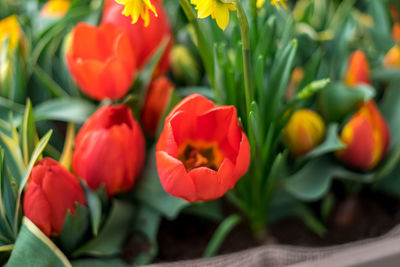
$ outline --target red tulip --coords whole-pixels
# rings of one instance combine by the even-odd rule
[[[66,215],[68,210],[75,216],[75,203],[86,204],[85,195],[77,179],[61,165],[56,161],[50,158],[45,158],[38,163],[32,170],[28,183],[24,198],[23,206],[24,210],[24,215],[28,218],[44,232],[47,236],[54,235],[61,233]]]
[[[336,155],[345,163],[351,167],[362,170],[369,170],[375,167],[386,154],[390,141],[390,134],[389,129],[385,120],[380,113],[374,101],[371,100],[362,106],[357,113],[353,115],[344,127],[341,134],[341,141],[347,145],[345,149],[337,151]]]
[[[98,27],[95,27],[85,23],[79,23],[74,29],[72,33],[72,43],[66,54],[67,63],[71,73],[77,83],[83,92],[89,96],[97,100],[102,100],[108,98],[114,100],[124,97],[129,90],[134,80],[135,74],[135,59],[133,50],[126,33],[110,24],[104,24]]]
[[[106,0],[102,21],[102,23],[110,23],[123,30],[128,33],[136,58],[138,68],[141,69],[146,65],[161,44],[165,37],[170,39],[167,47],[157,69],[158,73],[165,73],[168,71],[170,64],[170,53],[173,42],[173,32],[166,12],[162,5],[162,0],[153,0],[151,1],[157,11],[158,16],[157,17],[150,11],[150,20],[149,25],[145,27],[143,20],[139,20],[134,24],[132,24],[131,18],[122,15],[123,6],[115,2],[115,0]]]
[[[205,201],[219,198],[235,185],[239,178],[245,174],[250,162],[250,151],[248,140],[245,134],[240,128],[235,107],[231,106],[216,106],[213,102],[197,94],[193,94],[181,101],[169,114],[165,120],[164,128],[157,144],[156,155],[157,168],[161,182],[166,192],[174,196],[193,202],[198,200]]]
[[[359,50],[357,50],[350,55],[347,70],[345,75],[344,82],[347,86],[352,87],[353,87],[360,84],[370,84],[370,70],[367,58],[363,51]]]
[[[77,136],[75,143],[75,148],[72,159],[72,166],[74,171],[77,176],[85,180],[90,188],[97,189],[104,184],[108,195],[112,196],[118,193],[129,191],[132,187],[141,170],[145,156],[145,141],[139,124],[134,120],[132,112],[128,107],[121,105],[119,106],[105,106],[101,108],[90,117],[81,128]]]
[[[174,85],[170,82],[168,78],[162,76],[152,81],[149,87],[143,109],[141,114],[141,118],[143,127],[148,134],[154,135],[157,129],[159,122],[169,103],[171,95]]]

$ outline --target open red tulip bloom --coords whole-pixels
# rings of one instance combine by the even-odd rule
[[[77,176],[85,180],[90,188],[97,189],[104,184],[108,195],[112,196],[118,193],[129,191],[132,187],[142,168],[145,156],[145,143],[143,134],[139,125],[134,119],[132,112],[128,107],[121,105],[119,106],[105,106],[101,108],[92,115],[81,128],[77,136],[75,144],[75,148],[72,159],[72,166],[74,171]]]
[[[32,170],[28,183],[23,203],[24,209],[24,215],[28,218],[44,232],[48,236],[61,233],[66,215],[68,210],[75,216],[75,203],[79,203],[85,205],[86,202],[84,193],[76,177],[75,177],[56,161],[50,158],[45,158],[38,163]]]
[[[156,155],[157,167],[161,182],[165,190],[171,195],[182,198],[190,202],[213,200],[222,196],[235,185],[239,178],[245,174],[250,162],[250,155],[248,139],[239,126],[236,109],[232,106],[222,106],[216,107],[213,102],[197,94],[193,94],[180,102],[170,113],[165,120],[165,125],[157,145]]]
[[[162,0],[152,0],[151,2],[157,11],[158,16],[156,17],[151,11],[149,26],[145,27],[143,20],[139,19],[134,25],[131,19],[132,18],[122,15],[123,6],[115,2],[115,0],[106,0],[105,3],[102,23],[110,23],[127,33],[131,42],[136,59],[138,69],[141,69],[145,66],[157,50],[165,38],[170,40],[161,59],[156,71],[159,75],[168,71],[170,64],[170,53],[173,42],[173,32],[166,12],[162,4]]]
[[[103,24],[99,27],[95,27],[85,23],[79,23],[74,29],[72,33],[72,42],[70,47],[66,54],[66,59],[71,73],[78,85],[85,94],[97,100],[102,100],[108,98],[114,100],[124,97],[129,90],[134,80],[136,67],[134,53],[128,37],[126,33],[110,24]]]

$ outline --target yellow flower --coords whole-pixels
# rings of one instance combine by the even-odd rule
[[[41,15],[45,17],[49,17],[60,18],[64,16],[70,8],[70,4],[71,4],[69,0],[50,0],[42,7],[41,11]]]
[[[285,9],[286,7],[286,3],[284,3],[288,0],[272,0],[270,1],[271,5],[277,6],[275,7],[278,9],[280,9],[280,5],[282,5]],[[259,8],[264,4],[266,0],[257,0],[257,7]]]
[[[124,10],[122,12],[123,15],[127,16],[131,16],[132,20],[132,24],[136,23],[138,21],[139,17],[141,17],[146,27],[149,25],[150,18],[149,15],[149,10],[152,11],[157,17],[157,13],[156,10],[154,6],[151,2],[150,0],[115,0],[117,3],[125,6]]]
[[[212,18],[215,19],[219,27],[223,30],[226,28],[229,22],[229,12],[232,11],[236,10],[236,6],[233,4],[229,3],[225,3],[219,0],[191,0],[191,3],[196,6],[195,9],[198,10],[198,18],[205,18],[211,15]]]
[[[16,15],[12,15],[0,21],[0,54],[1,56],[4,41],[8,38],[9,38],[8,42],[8,50],[12,50],[15,49],[18,44],[21,35],[21,31],[17,20],[17,16]]]

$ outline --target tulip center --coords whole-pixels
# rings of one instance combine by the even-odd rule
[[[216,143],[213,143],[201,141],[187,141],[182,145],[180,146],[178,154],[178,160],[182,161],[187,171],[197,168],[202,167],[206,167],[211,169],[217,172],[223,160],[223,156],[218,147]]]

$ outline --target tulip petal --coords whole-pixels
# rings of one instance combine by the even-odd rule
[[[196,201],[196,191],[195,186],[192,179],[188,175],[182,162],[162,151],[158,151],[156,154],[156,160],[158,172],[160,179],[162,185],[165,191],[172,195],[176,197],[182,198],[190,202]]]
[[[50,206],[48,201],[45,195],[39,185],[32,181],[27,188],[25,194],[24,201],[23,206],[24,204],[24,215],[28,218],[33,222],[42,230],[42,232],[48,236],[50,236],[51,232],[51,221]]]
[[[241,178],[247,171],[250,164],[250,158],[251,160],[250,151],[250,147],[248,139],[246,135],[242,133],[242,139],[240,143],[239,150],[235,163],[235,168],[233,176],[236,180],[232,180],[233,184],[235,184],[239,178]]]
[[[171,118],[170,117],[179,111],[187,112],[193,116],[196,116],[201,114],[207,111],[215,106],[213,102],[202,96],[198,94],[193,94],[185,98],[177,105],[171,111],[169,116],[167,116],[166,120],[170,120]]]

